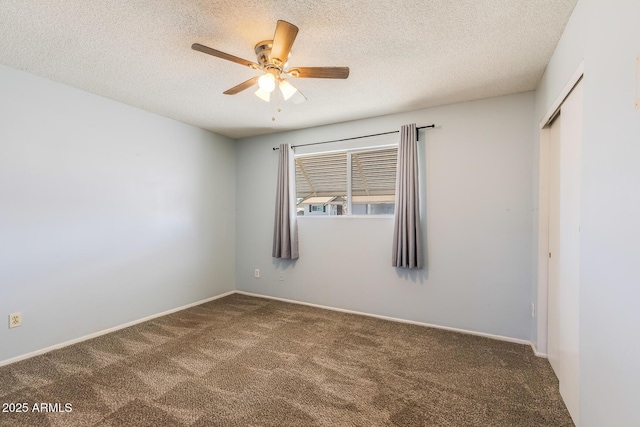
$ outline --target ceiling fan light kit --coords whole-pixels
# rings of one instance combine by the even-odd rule
[[[282,94],[285,101],[289,100],[297,91],[297,89],[287,81],[283,79],[279,82],[279,88]]]
[[[265,74],[261,76],[258,80],[258,85],[260,89],[266,92],[273,92],[275,88],[275,77],[273,74],[269,73],[265,73]]]
[[[313,78],[346,79],[349,74],[349,67],[304,67],[288,68],[288,64],[291,48],[298,32],[298,27],[285,21],[278,20],[273,40],[263,40],[255,45],[256,63],[219,51],[197,43],[192,44],[192,49],[254,69],[262,71],[262,75],[254,77],[224,92],[227,95],[234,95],[256,84],[259,86],[254,95],[267,102],[271,101],[271,94],[277,85],[285,101],[291,100],[295,105],[305,101],[306,97],[284,77],[288,76],[298,78]]]
[[[256,96],[266,102],[270,102],[270,97],[271,93],[260,88],[258,88],[255,93]]]

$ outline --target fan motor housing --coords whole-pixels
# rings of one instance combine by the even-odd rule
[[[255,45],[255,51],[257,59],[258,64],[262,67],[266,67],[267,65],[272,64],[271,57],[270,57],[273,41],[271,40],[265,40],[260,42]]]

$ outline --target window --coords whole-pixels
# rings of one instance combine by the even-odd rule
[[[296,156],[296,188],[298,204],[298,215],[326,216],[343,215],[392,215],[394,211],[397,153],[397,147],[362,150],[356,150],[337,152],[327,154],[305,155]]]

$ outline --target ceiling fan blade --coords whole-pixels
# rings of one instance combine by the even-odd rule
[[[297,67],[289,70],[286,73],[294,77],[303,78],[319,78],[342,79],[348,78],[349,74],[349,67]]]
[[[286,63],[292,46],[298,33],[298,27],[285,21],[278,20],[275,32],[270,56],[275,65],[280,66]]]
[[[192,44],[192,49],[198,51],[233,62],[246,66],[253,68],[260,68],[258,64],[217,50],[197,43]]]
[[[256,76],[224,92],[225,95],[233,95],[238,93],[256,84],[257,84],[258,80],[260,76]]]
[[[307,100],[306,96],[303,95],[298,89],[291,98],[292,102],[295,104],[300,104],[306,101]]]

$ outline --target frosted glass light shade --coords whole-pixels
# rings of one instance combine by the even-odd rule
[[[258,85],[260,88],[262,90],[269,93],[273,91],[275,88],[275,76],[270,73],[266,73],[260,77],[258,81]]]
[[[264,90],[260,88],[256,90],[255,95],[261,99],[267,102],[271,101],[270,100],[270,92],[264,91]]]
[[[282,80],[279,84],[279,88],[282,94],[285,101],[287,100],[297,92],[297,89],[287,81],[286,80]]]

